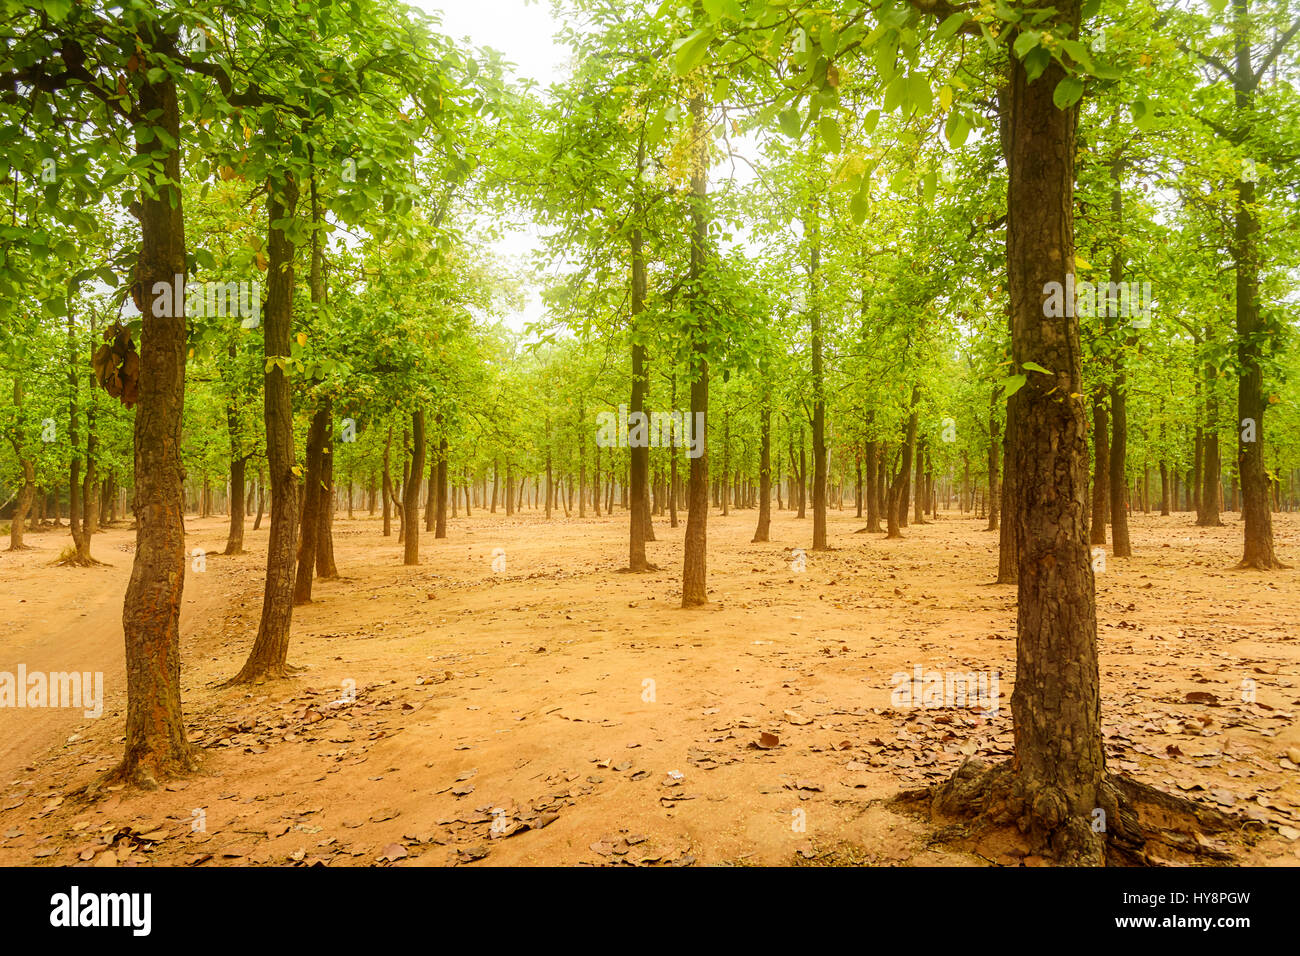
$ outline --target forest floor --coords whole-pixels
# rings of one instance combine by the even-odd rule
[[[237,671],[250,648],[260,612],[267,526],[247,536],[247,554],[224,558],[225,519],[188,519],[187,549],[207,549],[205,571],[187,573],[182,621],[182,688],[189,737],[201,750],[203,772],[148,793],[115,788],[90,803],[77,794],[120,758],[125,702],[121,609],[135,535],[120,526],[93,539],[102,568],[53,567],[67,529],[29,534],[34,551],[0,554],[0,671],[104,671],[103,717],[87,720],[80,709],[0,709],[0,865],[176,865],[719,864],[1036,865],[1013,846],[939,838],[941,827],[888,804],[894,794],[947,777],[968,754],[996,760],[1012,752],[1010,701],[1015,669],[1015,587],[994,585],[998,538],[980,520],[945,511],[898,542],[860,533],[851,511],[830,512],[831,552],[809,553],[802,573],[792,548],[807,547],[812,521],[774,513],[771,544],[751,544],[755,511],[709,516],[710,606],[679,609],[682,532],[656,518],[655,574],[626,574],[626,516],[575,519],[474,514],[452,520],[448,540],[421,532],[421,567],[403,567],[396,537],[382,538],[378,519],[336,520],[337,580],[315,582],[315,603],[295,610],[289,661],[306,668],[292,680],[237,689],[217,686]],[[1242,532],[1236,514],[1220,529],[1200,529],[1184,514],[1133,517],[1133,559],[1108,558],[1097,591],[1106,746],[1111,769],[1262,823],[1231,835],[1229,847],[1243,864],[1297,864],[1300,842],[1300,572],[1235,572]],[[998,709],[892,707],[893,674],[921,671],[1000,671]],[[1282,558],[1300,566],[1300,515],[1275,515],[1275,535]]]

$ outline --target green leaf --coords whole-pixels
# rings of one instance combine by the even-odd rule
[[[850,199],[849,210],[854,223],[859,225],[865,220],[868,210],[868,203],[863,189],[859,189]]]
[[[891,112],[899,107],[904,101],[907,90],[907,82],[904,76],[900,75],[895,77],[887,86],[883,103],[883,111]]]
[[[1027,31],[1019,34],[1013,46],[1013,50],[1016,57],[1023,60],[1029,51],[1039,46],[1041,39],[1041,34],[1033,31]]]
[[[960,113],[953,111],[948,118],[945,129],[945,135],[950,145],[954,148],[960,148],[967,139],[970,128],[966,118]]]
[[[841,137],[839,124],[833,115],[822,115],[819,124],[819,130],[828,150],[832,153],[840,153],[841,145]]]
[[[1033,49],[1023,61],[1028,80],[1032,82],[1042,74],[1051,60],[1051,54],[1046,48],[1039,46]]]
[[[946,39],[956,34],[967,18],[964,13],[953,13],[944,19],[936,29],[934,34],[936,39],[941,40]]]
[[[702,28],[686,38],[676,52],[674,59],[674,72],[678,75],[685,75],[697,66],[707,52],[708,46],[714,35],[712,28]]]
[[[800,135],[801,127],[801,123],[798,111],[792,107],[781,112],[778,117],[778,122],[781,129],[786,135],[792,138],[796,138]]]
[[[1048,375],[1053,375],[1051,371],[1036,363],[1031,361],[1026,361],[1021,363],[1021,367],[1024,369],[1037,372]]]
[[[908,81],[908,91],[909,99],[914,108],[921,114],[929,113],[933,103],[933,97],[928,74],[924,73],[912,73]]]
[[[1064,110],[1078,102],[1084,92],[1084,84],[1082,79],[1071,76],[1063,79],[1058,83],[1053,93],[1053,102],[1060,109]]]
[[[54,22],[62,22],[70,14],[72,7],[72,0],[43,0],[42,5],[45,11]]]
[[[1019,374],[1010,376],[1002,380],[1001,384],[1005,398],[1009,398],[1017,392],[1027,382],[1027,376],[1023,374]]]

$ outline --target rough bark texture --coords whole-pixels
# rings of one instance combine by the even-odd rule
[[[294,473],[295,463],[292,397],[289,382],[284,370],[270,360],[289,357],[295,275],[293,267],[294,245],[284,230],[268,225],[268,264],[266,302],[263,310],[265,353],[269,369],[264,376],[264,415],[268,469],[271,488],[271,512],[264,600],[258,633],[248,660],[230,683],[246,683],[285,677],[294,671],[287,663],[295,577],[298,512],[298,480]],[[299,188],[291,176],[281,182],[271,181],[267,204],[270,225],[292,216],[298,200]]]
[[[1264,387],[1261,341],[1271,336],[1261,319],[1259,305],[1259,224],[1255,208],[1256,184],[1243,177],[1237,180],[1233,251],[1236,275],[1236,350],[1239,369],[1237,427],[1238,433],[1238,466],[1241,488],[1241,510],[1244,529],[1244,552],[1239,568],[1270,570],[1286,568],[1275,555],[1269,497],[1269,481],[1264,460],[1264,418],[1268,405]],[[1256,88],[1259,81],[1252,66],[1247,0],[1234,0],[1235,67],[1234,76],[1235,111],[1249,123],[1253,121]]]
[[[999,530],[1001,490],[1001,466],[1000,461],[1001,441],[1001,425],[997,415],[998,406],[1002,400],[1002,388],[998,386],[993,389],[990,403],[989,426],[990,439],[988,460],[989,482],[989,515],[986,530],[990,531]]]
[[[420,532],[418,516],[420,483],[419,476],[423,474],[425,459],[426,438],[425,431],[425,413],[422,408],[416,410],[412,415],[413,458],[410,471],[411,477],[406,486],[403,512],[408,518],[404,522],[406,533],[404,544],[404,565],[419,565],[419,536]]]
[[[196,764],[195,752],[186,739],[180,694],[179,623],[185,572],[181,446],[186,353],[184,309],[154,309],[157,283],[169,288],[186,269],[182,199],[175,185],[180,181],[180,154],[177,148],[165,154],[161,172],[166,181],[153,196],[141,195],[142,240],[136,275],[144,305],[140,346],[140,398],[135,414],[134,447],[136,550],[123,608],[127,694],[124,759],[111,777],[151,787],[165,778],[191,770]],[[159,83],[142,82],[137,108],[156,117],[151,124],[165,128],[176,143],[181,139],[176,83],[164,77]],[[151,131],[148,142],[136,142],[137,155],[152,155],[158,144]]]
[[[322,404],[314,412],[308,432],[304,486],[297,558],[297,568],[294,592],[294,605],[301,605],[311,603],[319,523],[319,511],[321,495],[323,450],[327,434],[328,416]]]
[[[707,430],[708,423],[709,367],[707,348],[708,321],[702,285],[704,274],[705,245],[707,234],[706,201],[709,131],[706,127],[705,106],[698,97],[691,102],[693,143],[692,152],[691,195],[690,294],[693,314],[690,403],[693,422],[701,422],[704,426],[696,437],[700,444],[701,454],[689,460],[689,508],[685,535],[682,607],[700,606],[707,603],[707,529],[709,486]]]
[[[809,276],[808,299],[811,343],[813,483],[813,522],[812,551],[827,551],[827,477],[826,410],[824,387],[822,316],[820,303],[821,229],[819,204],[814,197],[809,206],[805,229],[809,244]],[[810,183],[812,195],[817,196],[817,186]]]
[[[1090,826],[1093,808],[1119,810],[1103,787],[1106,774],[1101,732],[1094,593],[1088,541],[1086,422],[1082,402],[1074,396],[1081,391],[1081,355],[1077,318],[1047,316],[1043,304],[1049,282],[1064,284],[1073,262],[1074,109],[1058,110],[1051,98],[1063,71],[1052,63],[1038,81],[1030,83],[1021,60],[1012,60],[1010,84],[1008,270],[1014,360],[1018,368],[1029,360],[1053,370],[1052,375],[1030,374],[1011,406],[1015,439],[1007,469],[1016,475],[1017,498],[1003,519],[1014,527],[1019,559],[1017,668],[1012,703],[1016,755],[1006,769],[1006,786],[983,775],[976,790],[979,815],[995,820],[1015,820],[1034,848],[1067,863],[1102,863],[1104,840]],[[939,810],[971,812],[961,773],[935,792]],[[1079,20],[1078,0],[1066,0],[1058,16],[1075,29]]]
[[[335,563],[332,537],[335,493],[334,478],[333,408],[332,399],[327,397],[323,402],[325,413],[325,440],[322,450],[320,499],[318,503],[318,523],[316,541],[316,574],[318,578],[331,579],[339,577]]]
[[[755,533],[752,539],[754,543],[769,541],[771,510],[770,506],[771,490],[771,408],[770,401],[765,394],[760,415],[760,443],[758,519]]]
[[[1092,402],[1093,416],[1092,430],[1094,467],[1093,476],[1090,544],[1103,545],[1107,542],[1107,525],[1109,520],[1110,488],[1110,431],[1109,416],[1106,403],[1107,391],[1101,388],[1094,389]]]

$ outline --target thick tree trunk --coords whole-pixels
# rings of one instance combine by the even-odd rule
[[[1007,472],[1015,474],[1016,501],[1003,520],[1014,525],[1019,555],[1016,682],[1012,698],[1015,756],[1003,771],[1010,776],[1003,792],[991,786],[982,809],[998,822],[1017,821],[1035,849],[1068,863],[1102,864],[1105,838],[1092,830],[1093,809],[1102,808],[1111,820],[1119,818],[1117,797],[1106,787],[1105,755],[1102,746],[1094,587],[1088,540],[1086,419],[1081,401],[1073,396],[1082,391],[1079,328],[1074,316],[1048,316],[1043,302],[1050,282],[1063,289],[1074,260],[1073,210],[1075,107],[1059,110],[1051,98],[1064,72],[1053,62],[1036,82],[1029,82],[1022,60],[1011,60],[1008,219],[1008,269],[1014,360],[1018,368],[1030,360],[1054,371],[1049,375],[1032,372],[1012,403],[1014,445]],[[1079,18],[1079,0],[1064,0],[1057,15],[1076,32]]]
[[[135,412],[133,509],[137,527],[136,550],[123,608],[127,702],[124,759],[112,777],[152,787],[165,778],[194,768],[195,753],[186,739],[180,694],[179,623],[186,564],[183,522],[183,468],[180,457],[187,348],[184,309],[155,308],[186,270],[183,206],[180,191],[180,147],[166,153],[159,176],[146,171],[144,178],[157,181],[140,195],[141,249],[136,272],[143,308],[140,348],[139,403]],[[155,118],[138,128],[149,136],[136,142],[137,157],[150,157],[159,149],[155,128],[165,129],[173,142],[180,143],[179,108],[175,80],[164,75],[158,82],[142,81],[136,109]]]
[[[1256,184],[1243,176],[1237,179],[1233,251],[1236,276],[1235,319],[1237,364],[1239,369],[1237,422],[1238,440],[1238,469],[1241,487],[1241,509],[1244,532],[1244,552],[1239,568],[1270,570],[1286,568],[1275,555],[1269,497],[1269,478],[1264,464],[1265,414],[1268,407],[1261,360],[1267,343],[1275,337],[1261,320],[1259,304],[1259,223],[1256,208]],[[1254,123],[1255,95],[1259,79],[1252,64],[1249,14],[1246,0],[1233,0],[1235,61],[1234,82],[1235,111],[1245,124]]]

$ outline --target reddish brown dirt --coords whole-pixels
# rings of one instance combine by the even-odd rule
[[[831,511],[831,552],[807,555],[807,571],[792,571],[792,548],[807,547],[812,522],[774,515],[771,544],[751,545],[754,511],[709,516],[711,606],[687,612],[678,607],[682,531],[657,520],[649,557],[666,570],[637,577],[624,573],[626,517],[574,520],[489,515],[477,510],[440,542],[421,534],[422,567],[404,568],[396,538],[383,539],[377,519],[337,520],[336,552],[343,579],[316,583],[314,605],[295,610],[291,662],[308,668],[296,679],[244,689],[218,688],[244,661],[257,622],[267,532],[250,533],[242,557],[206,556],[206,571],[186,575],[182,678],[188,728],[202,750],[205,772],[155,792],[114,791],[88,804],[75,792],[112,767],[120,752],[124,702],[120,612],[134,534],[120,529],[95,537],[95,554],[113,566],[80,570],[50,566],[66,541],[55,531],[31,534],[36,551],[0,555],[0,670],[104,670],[104,717],[86,721],[79,710],[0,709],[0,864],[511,864],[648,863],[976,865],[1022,862],[1004,846],[938,843],[935,825],[884,805],[899,790],[943,778],[969,753],[995,759],[1010,752],[1010,698],[1014,675],[1015,587],[995,586],[996,538],[977,520],[947,513],[896,542],[854,532],[863,522]],[[1300,847],[1300,770],[1285,753],[1299,747],[1300,572],[1234,572],[1241,526],[1198,530],[1186,515],[1133,517],[1134,559],[1109,559],[1098,585],[1106,739],[1112,768],[1259,822],[1228,841],[1242,863],[1295,865]],[[923,671],[1000,671],[1001,708],[993,715],[962,708],[894,709],[891,674]],[[224,521],[190,519],[187,549],[222,550]],[[1300,515],[1275,517],[1279,553],[1300,564]],[[770,750],[755,746],[764,731],[780,739]],[[505,569],[492,570],[495,548],[505,549]]]

